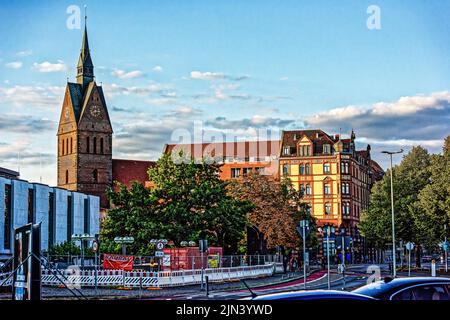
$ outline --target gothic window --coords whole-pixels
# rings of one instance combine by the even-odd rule
[[[104,152],[104,142],[103,138],[100,138],[100,153],[103,154]]]
[[[66,170],[65,179],[65,184],[68,184],[69,182],[69,174],[68,170]]]
[[[70,153],[73,153],[73,139],[71,136],[70,141]]]
[[[86,152],[89,153],[90,153],[90,137],[87,137],[86,140]]]
[[[66,142],[66,154],[69,154],[69,140],[67,137]]]
[[[98,170],[96,169],[94,169],[92,173],[93,181],[95,183],[99,182],[98,181]]]
[[[65,145],[65,141],[66,140],[62,139],[62,146],[61,155],[64,155]]]
[[[97,152],[97,139],[95,136],[93,139],[93,153],[96,154]]]

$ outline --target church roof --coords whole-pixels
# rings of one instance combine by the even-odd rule
[[[81,84],[68,82],[67,85],[69,90],[70,96],[72,103],[73,109],[77,123],[80,118],[81,113],[82,109],[83,99],[82,89],[82,85]]]
[[[89,47],[87,31],[87,27],[85,23],[84,35],[83,33],[83,35],[82,46],[79,59],[78,65],[79,67],[85,65],[83,66],[93,67],[92,59],[91,59]]]

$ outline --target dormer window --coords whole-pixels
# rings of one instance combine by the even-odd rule
[[[285,146],[283,150],[283,154],[286,155],[290,155],[290,147],[289,146]]]
[[[324,144],[323,147],[323,153],[326,154],[331,154],[331,146],[328,144]]]

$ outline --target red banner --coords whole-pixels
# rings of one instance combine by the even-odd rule
[[[117,270],[118,269],[128,271],[132,271],[133,266],[134,256],[129,256],[113,254],[104,254],[103,264],[103,268],[106,269],[113,269]]]

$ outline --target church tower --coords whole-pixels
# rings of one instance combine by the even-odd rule
[[[108,208],[108,203],[105,194],[107,187],[112,186],[112,127],[102,87],[96,84],[93,65],[89,48],[86,22],[86,18],[82,45],[77,67],[76,83],[67,82],[58,129],[58,187],[99,196],[101,208]]]

